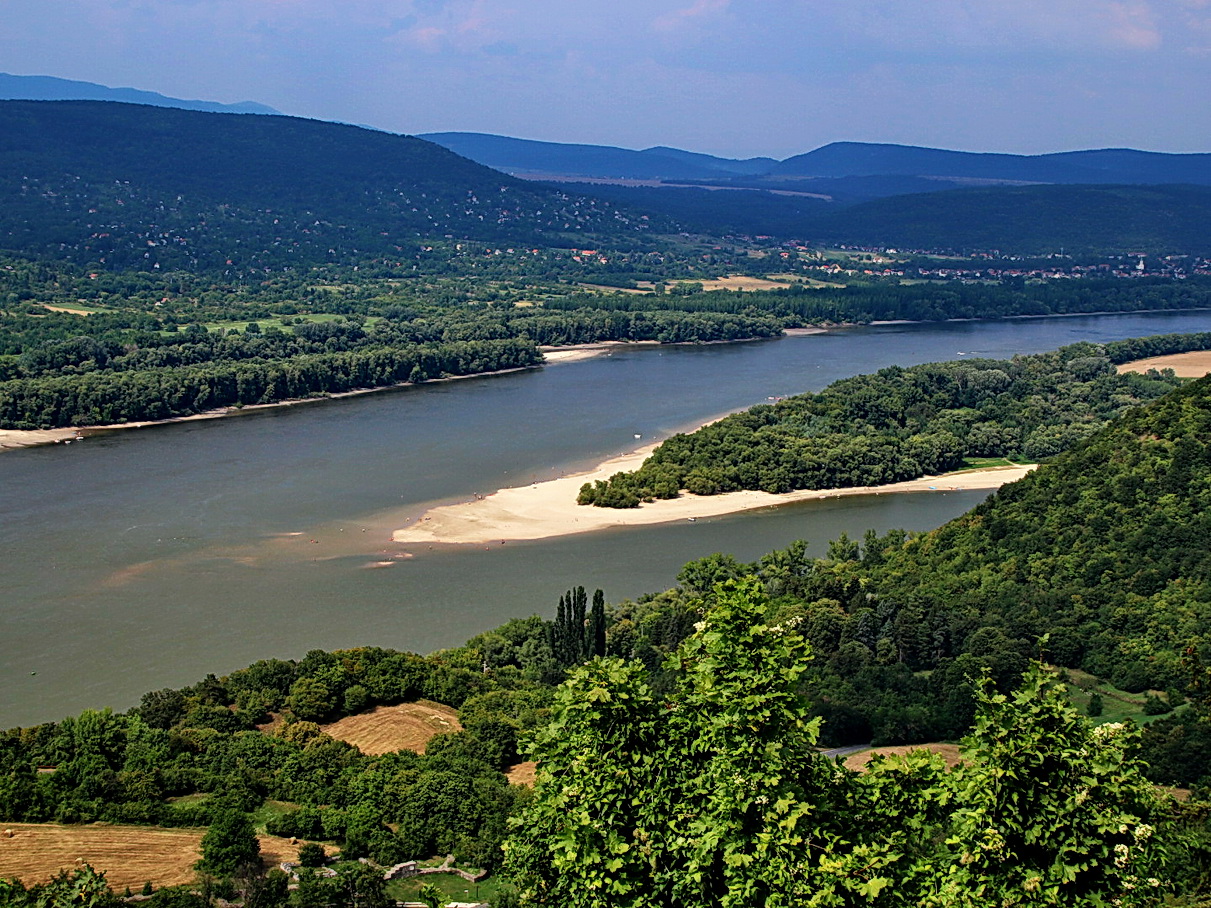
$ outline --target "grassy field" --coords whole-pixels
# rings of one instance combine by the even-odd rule
[[[1093,720],[1099,724],[1131,720],[1144,726],[1162,716],[1144,714],[1145,697],[1147,693],[1165,699],[1159,691],[1134,694],[1124,691],[1092,675],[1077,669],[1065,669],[1070,699],[1079,710],[1086,713],[1092,696],[1096,692],[1101,695],[1103,706],[1102,714]]]
[[[447,706],[428,700],[385,707],[378,707],[369,712],[347,717],[337,722],[322,726],[323,731],[332,737],[349,743],[368,755],[376,755],[402,750],[423,753],[429,740],[437,734],[460,731],[462,727],[458,720],[456,711]]]
[[[105,873],[112,888],[120,894],[127,886],[137,893],[147,880],[157,887],[187,883],[195,878],[194,865],[199,858],[203,830],[108,825],[4,824],[0,831],[0,878],[17,878],[28,884],[47,881],[62,869],[70,870],[86,863]],[[282,838],[261,835],[262,858],[267,867],[297,858],[297,846]]]
[[[455,874],[440,873],[442,874],[428,874],[389,882],[386,887],[388,897],[401,901],[416,901],[421,886],[427,884],[436,886],[448,901],[471,902],[492,900],[502,888],[512,888],[495,876],[488,877],[477,883],[471,883]]]
[[[999,457],[969,457],[964,459],[961,470],[979,470],[1010,466],[1015,466],[1020,465],[1025,462],[1019,461],[1014,461],[1007,458]]]

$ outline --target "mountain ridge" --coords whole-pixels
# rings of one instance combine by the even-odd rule
[[[157,92],[125,87],[113,87],[91,82],[65,79],[53,76],[0,73],[0,100],[41,100],[48,101],[71,100],[111,101],[209,112],[272,115],[281,115],[280,111],[258,102],[246,101],[231,104],[209,101],[173,98]]]

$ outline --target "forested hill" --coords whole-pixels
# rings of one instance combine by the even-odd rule
[[[246,117],[106,102],[0,101],[0,250],[48,256],[106,268],[177,269],[280,268],[373,259],[406,260],[425,239],[449,237],[529,244],[571,233],[625,235],[636,229],[610,202],[583,199],[513,179],[419,139],[350,126],[280,116]]]
[[[812,221],[808,233],[814,240],[901,247],[964,250],[1007,249],[1023,254],[1044,254],[1062,251],[1075,252],[1203,253],[1211,249],[1207,228],[1211,221],[1211,187],[1190,185],[1120,186],[1068,186],[1054,185],[976,188],[899,196],[869,201],[820,216]]]
[[[1171,393],[1152,405],[1132,410],[1098,435],[1021,481],[1005,487],[967,515],[890,552],[876,571],[879,598],[914,613],[911,634],[926,650],[938,640],[956,641],[970,634],[974,623],[987,626],[983,647],[1011,646],[1048,632],[1047,649],[1056,663],[1083,668],[1129,690],[1183,688],[1191,675],[1182,654],[1211,655],[1211,450],[1205,442],[1211,432],[1211,378],[1203,378]],[[901,639],[902,653],[915,646]]]

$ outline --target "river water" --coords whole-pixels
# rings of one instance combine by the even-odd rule
[[[190,683],[210,672],[221,674],[265,657],[299,657],[310,649],[373,645],[424,652],[455,645],[512,617],[552,613],[561,592],[573,585],[602,588],[610,601],[668,588],[684,562],[720,550],[747,560],[803,537],[818,551],[843,531],[932,528],[974,506],[986,493],[950,492],[826,500],[726,517],[496,546],[403,547],[413,556],[383,570],[370,565],[402,550],[389,536],[429,506],[577,470],[732,410],[778,396],[819,389],[836,379],[880,368],[968,356],[1002,358],[1077,342],[1211,329],[1211,312],[872,326],[744,344],[673,348],[641,348],[525,372],[422,386],[361,397],[93,436],[82,442],[0,454],[0,727],[54,720],[88,707],[128,708],[147,690]]]

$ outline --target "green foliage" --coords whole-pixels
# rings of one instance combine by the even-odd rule
[[[802,689],[811,655],[794,622],[773,623],[771,606],[755,581],[721,583],[705,602],[702,623],[671,659],[679,673],[676,690],[667,698],[655,698],[639,663],[604,658],[580,667],[558,691],[552,725],[535,741],[540,770],[534,798],[515,822],[507,862],[527,904],[571,906],[888,905],[1156,905],[1173,877],[1167,863],[1176,854],[1168,808],[1146,779],[1134,754],[1137,734],[1117,724],[1091,728],[1038,664],[1012,695],[998,694],[987,680],[979,690],[977,719],[959,768],[949,773],[931,756],[877,762],[867,775],[851,776],[814,750],[819,724]]]
[[[72,871],[62,870],[47,883],[32,886],[27,889],[18,881],[0,879],[0,906],[15,908],[116,908],[121,902],[110,889],[106,881],[104,872],[97,872],[88,863]]]
[[[260,846],[251,820],[246,813],[235,809],[226,809],[217,812],[201,843],[202,856],[197,866],[201,872],[226,878],[260,862]]]
[[[304,867],[312,868],[324,866],[327,862],[327,854],[322,844],[314,842],[304,842],[299,846],[298,853],[298,862]]]
[[[760,405],[662,443],[638,470],[582,487],[577,503],[630,508],[645,500],[677,497],[681,490],[707,495],[746,489],[772,492],[885,484],[958,469],[969,458],[999,457],[1031,462],[1050,458],[1075,445],[1127,409],[1157,398],[1180,384],[1174,376],[1115,374],[1107,348],[1081,343],[1052,353],[1018,357],[1011,361],[971,360],[889,369],[836,382],[818,394],[805,394],[770,405]]]

